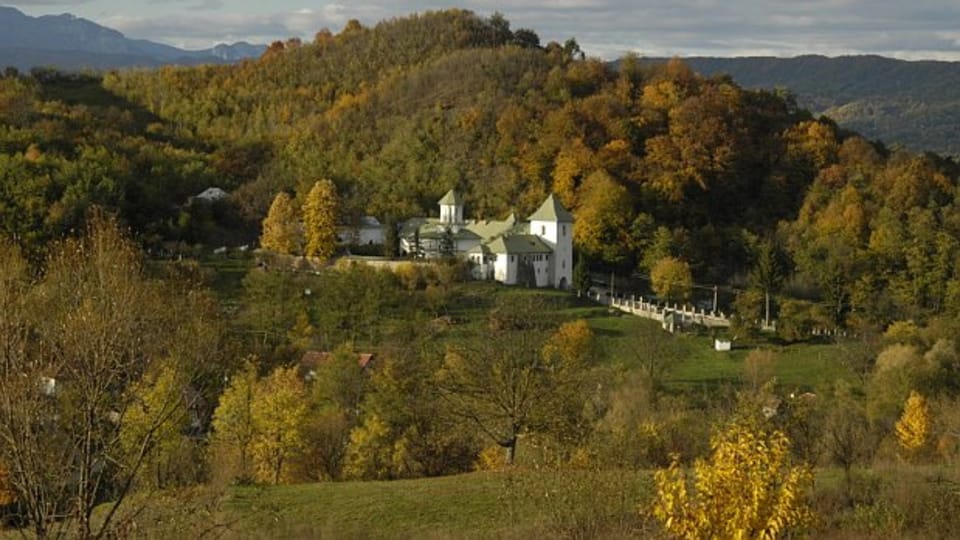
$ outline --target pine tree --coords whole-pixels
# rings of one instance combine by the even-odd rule
[[[590,287],[592,282],[586,262],[585,257],[581,254],[578,258],[577,262],[573,270],[573,284],[577,292],[578,297],[587,292]]]
[[[296,208],[291,197],[286,192],[280,192],[275,196],[268,213],[262,224],[262,232],[260,241],[261,247],[267,250],[283,254],[291,254],[299,252],[302,244],[302,231]]]
[[[305,243],[304,254],[309,257],[315,257],[324,262],[333,256],[337,244],[336,217],[338,203],[336,189],[333,183],[329,180],[324,179],[315,183],[309,193],[303,206],[303,216]]]

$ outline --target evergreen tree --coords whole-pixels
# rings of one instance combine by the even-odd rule
[[[588,268],[584,256],[580,255],[573,270],[573,284],[577,291],[578,297],[589,290],[591,282]]]
[[[304,254],[325,261],[333,256],[337,244],[336,217],[338,201],[335,185],[329,180],[325,179],[315,183],[306,198],[303,208],[303,216],[305,243]]]

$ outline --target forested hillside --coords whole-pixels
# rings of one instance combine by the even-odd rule
[[[956,168],[952,161],[883,147],[814,117],[779,92],[743,89],[724,76],[704,78],[678,60],[650,66],[628,56],[614,69],[602,61],[583,58],[575,40],[541,45],[533,30],[513,30],[499,14],[487,20],[465,11],[450,10],[383,22],[370,29],[352,21],[338,35],[322,29],[312,43],[276,42],[260,59],[236,65],[115,72],[99,80],[43,74],[36,79],[11,73],[3,79],[4,228],[29,247],[74,228],[84,208],[92,202],[118,209],[148,245],[166,240],[216,241],[253,239],[275,193],[286,190],[300,202],[317,179],[331,178],[342,198],[341,220],[348,223],[368,213],[388,222],[435,212],[435,201],[452,186],[465,192],[468,216],[485,217],[528,214],[550,191],[576,214],[575,247],[593,263],[648,273],[657,261],[671,256],[690,263],[696,282],[746,284],[761,245],[776,238],[792,298],[812,301],[810,317],[843,326],[852,314],[878,323],[895,316],[934,314],[953,308],[960,284],[953,272],[960,224],[954,203]],[[185,204],[190,196],[213,184],[233,193],[230,200],[214,208]]]
[[[848,56],[832,58],[811,55],[791,58],[756,57],[728,58],[692,57],[684,60],[697,72],[708,76],[720,73],[727,73],[739,84],[749,88],[786,88],[795,94],[800,105],[818,114],[825,114],[844,127],[890,144],[898,144],[915,151],[933,151],[960,156],[957,125],[960,118],[960,96],[956,90],[960,81],[960,63],[936,61],[906,61],[876,56]]]
[[[240,535],[320,536],[325,533],[444,535],[539,537],[957,537],[960,525],[956,462],[960,453],[960,271],[960,169],[953,160],[876,143],[799,108],[787,92],[743,89],[726,76],[703,77],[678,59],[654,65],[626,56],[617,67],[583,56],[575,40],[542,45],[533,30],[512,30],[505,19],[452,10],[318,33],[312,42],[276,42],[261,58],[236,65],[115,72],[102,77],[8,70],[0,85],[0,515],[34,537]],[[684,303],[695,285],[736,298],[718,308],[732,315],[732,327],[669,335],[658,322],[623,314],[575,293],[469,281],[470,262],[453,258],[397,262],[385,269],[346,258],[327,264],[337,227],[372,213],[390,226],[409,216],[437,215],[436,201],[452,187],[463,193],[468,217],[526,216],[551,192],[572,212],[577,289],[593,286],[588,270],[647,279],[661,299]],[[329,490],[308,486],[260,490],[264,484],[338,482]],[[211,186],[230,193],[213,203],[194,196]],[[385,490],[370,480],[421,479]],[[269,232],[255,254],[240,246],[259,239],[261,226]],[[488,470],[450,482],[435,477]],[[715,351],[715,337],[735,349]]]

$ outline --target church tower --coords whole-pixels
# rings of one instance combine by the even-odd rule
[[[551,266],[551,279],[550,284],[559,289],[566,289],[571,286],[573,265],[572,235],[573,229],[573,217],[552,193],[529,219],[530,225],[530,234],[538,236],[553,249],[553,258]]]
[[[458,225],[463,223],[463,201],[460,195],[454,189],[450,189],[439,202],[440,210],[440,220],[443,225]]]

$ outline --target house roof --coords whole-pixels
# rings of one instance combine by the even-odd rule
[[[229,196],[229,193],[222,189],[218,187],[209,187],[200,193],[194,196],[194,199],[200,199],[208,201],[214,201],[223,199]]]
[[[538,209],[529,218],[530,221],[552,221],[569,223],[573,223],[573,216],[567,211],[556,197],[551,193]]]
[[[458,206],[463,204],[463,201],[461,195],[453,189],[450,189],[440,200],[438,204],[441,205],[456,205]]]
[[[517,229],[516,218],[512,215],[505,221],[493,220],[486,220],[468,221],[453,228],[436,218],[412,218],[401,224],[400,236],[410,239],[418,232],[421,239],[438,239],[444,237],[447,228],[451,228],[452,238],[457,239],[474,239],[484,241],[488,241],[507,232]]]
[[[321,351],[311,350],[305,352],[300,361],[300,365],[304,368],[310,370],[314,370],[321,365],[330,361],[334,353],[327,351]],[[356,353],[358,363],[361,368],[366,368],[373,359],[374,355],[371,353]]]
[[[488,244],[481,244],[469,249],[468,253],[474,254],[478,253],[486,255],[491,253],[491,250]]]
[[[525,234],[517,234],[498,237],[487,244],[492,253],[505,254],[553,253],[553,249],[543,242],[541,238],[535,235]]]

